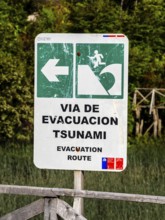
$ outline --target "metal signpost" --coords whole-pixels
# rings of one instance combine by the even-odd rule
[[[127,162],[127,108],[128,86],[128,40],[126,36],[122,34],[39,34],[35,40],[35,97],[34,120],[34,162],[37,167],[41,168],[66,170],[111,171],[121,171],[125,169]]]

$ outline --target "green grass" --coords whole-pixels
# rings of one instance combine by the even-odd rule
[[[114,192],[131,193],[136,194],[159,195],[164,196],[165,194],[164,186],[165,180],[165,140],[155,140],[143,139],[134,141],[134,143],[130,144],[128,150],[128,164],[126,170],[120,173],[98,172],[85,172],[84,179],[85,185],[85,189],[90,190]],[[73,188],[73,171],[65,171],[43,170],[37,169],[33,164],[33,157],[32,146],[20,146],[19,148],[3,147],[0,148],[0,184],[7,184],[51,187],[62,188]],[[146,220],[165,219],[165,206],[163,205],[143,203],[119,201],[92,199],[85,199],[85,215],[88,220]],[[37,199],[37,197],[29,196],[0,195],[0,216],[15,209],[19,208]],[[73,202],[73,198],[64,198],[71,206]],[[39,216],[32,219],[43,219],[42,215]]]

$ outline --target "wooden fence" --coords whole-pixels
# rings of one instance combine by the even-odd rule
[[[77,197],[82,198],[101,199],[118,200],[136,202],[150,203],[165,204],[165,196],[157,196],[147,195],[133,194],[119,193],[107,192],[103,192],[83,190],[78,190],[59,188],[52,188],[38,187],[24,186],[4,185],[0,185],[0,194],[7,194],[26,195],[30,195],[42,197],[42,198],[32,203],[14,211],[1,217],[0,216],[0,220],[24,220],[29,219],[44,212],[44,220],[57,220],[59,216],[65,220],[86,220],[86,218],[78,213],[68,204],[59,198],[60,197],[67,196],[76,198]]]
[[[136,125],[136,135],[144,135],[146,134],[153,129],[152,134],[153,132],[154,137],[161,136],[162,124],[162,122],[163,118],[161,118],[160,113],[162,110],[165,110],[165,89],[163,88],[136,88],[134,93],[133,100],[133,110],[135,111]],[[151,124],[150,123],[146,129],[145,131],[144,129],[144,120],[146,120],[143,116],[142,110],[145,110],[143,109],[148,109],[148,115],[152,116],[153,118]]]

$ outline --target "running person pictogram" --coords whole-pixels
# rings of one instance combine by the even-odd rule
[[[95,50],[94,52],[94,56],[90,57],[92,56],[88,56],[89,58],[92,62],[94,66],[94,68],[98,67],[100,65],[104,65],[107,63],[100,61],[104,58],[102,54],[99,54],[98,50]]]

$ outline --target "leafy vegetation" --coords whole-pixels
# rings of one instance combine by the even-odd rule
[[[164,37],[165,31],[164,27],[165,19],[165,4],[163,0],[156,1],[146,0],[135,1],[105,0],[91,1],[65,0],[57,1],[41,0],[36,2],[31,0],[23,0],[21,3],[15,0],[1,0],[0,5],[0,38],[1,42],[0,49],[0,83],[1,87],[0,102],[0,115],[1,119],[0,132],[0,142],[13,141],[31,141],[33,134],[33,107],[34,61],[34,40],[36,35],[42,32],[49,33],[62,33],[66,32],[89,33],[123,33],[127,35],[130,43],[129,74],[129,87],[130,101],[134,87],[163,87],[165,74],[165,44]],[[128,130],[131,133],[133,125],[131,109],[129,110],[129,124],[132,128]],[[32,21],[26,20],[31,13],[37,17]]]
[[[164,39],[165,33],[165,4],[164,0],[83,0],[41,0],[37,1],[31,0],[0,0],[0,86],[1,90],[0,95],[0,170],[0,184],[32,185],[39,186],[73,188],[73,173],[68,171],[57,171],[39,170],[34,167],[32,159],[32,148],[30,144],[33,138],[33,108],[34,76],[34,38],[40,33],[122,33],[126,34],[129,40],[129,116],[128,120],[129,130],[128,166],[126,170],[120,174],[114,173],[85,172],[85,189],[103,191],[108,191],[160,195],[164,195],[164,181],[165,163],[164,159],[165,143],[164,138],[157,141],[146,139],[134,140],[132,133],[134,126],[134,121],[131,104],[132,100],[132,94],[135,87],[164,87],[165,69],[165,43]],[[134,220],[144,219],[149,220],[161,219],[165,214],[164,207],[160,205],[155,205],[115,201],[90,200],[86,198],[85,203],[85,214],[88,219],[113,219]],[[36,198],[32,197],[0,195],[0,215],[31,202]],[[32,14],[35,15],[35,20],[28,21],[28,16]],[[73,203],[72,198],[68,202]]]

